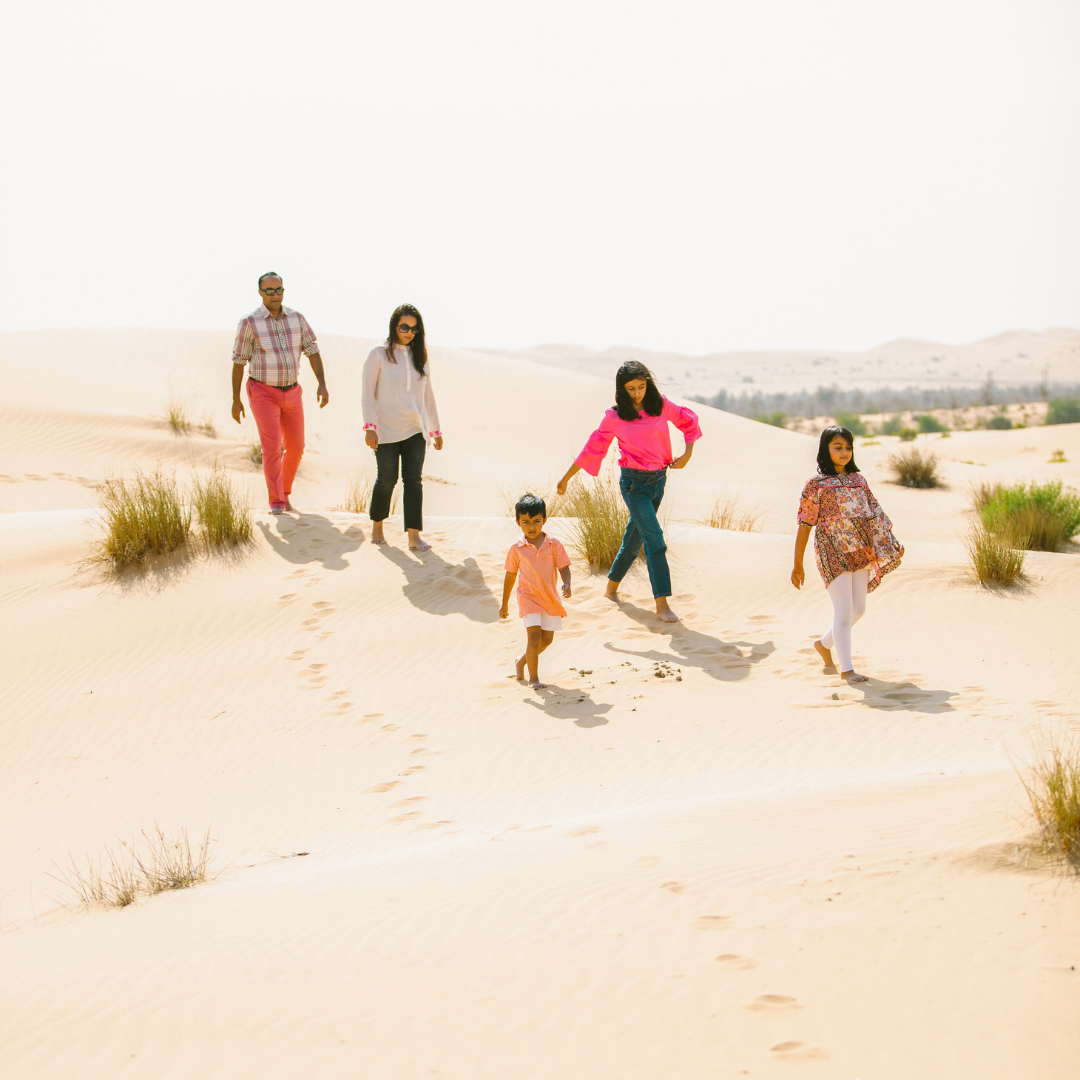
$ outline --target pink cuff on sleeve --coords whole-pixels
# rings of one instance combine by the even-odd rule
[[[363,429],[365,431],[369,430],[373,430],[373,431],[377,430],[377,425],[374,423],[365,423]]]

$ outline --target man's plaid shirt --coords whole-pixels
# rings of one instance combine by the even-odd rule
[[[292,309],[282,306],[280,319],[273,319],[265,305],[261,306],[242,320],[238,326],[232,356],[233,364],[248,365],[249,377],[274,386],[283,386],[298,382],[300,352],[310,356],[318,354],[319,348],[312,330],[304,317]]]

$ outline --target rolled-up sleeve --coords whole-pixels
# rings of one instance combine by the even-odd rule
[[[362,381],[361,404],[364,430],[377,430],[377,401],[376,394],[381,368],[381,349],[375,348],[369,354],[364,364],[362,375]]]
[[[594,431],[575,460],[574,464],[593,476],[597,476],[603,461],[616,434],[613,418],[606,414],[599,427]]]
[[[319,354],[319,347],[312,329],[303,315],[299,315],[301,348],[304,354],[310,357]]]
[[[689,408],[677,405],[664,397],[664,410],[662,415],[672,423],[683,435],[685,443],[689,445],[701,439],[702,435],[697,414]]]
[[[244,319],[238,325],[232,353],[232,363],[242,365],[246,365],[253,355],[255,336],[248,319]]]
[[[811,478],[804,487],[801,497],[797,519],[798,524],[812,527],[816,525],[819,516],[820,486],[819,481],[815,478]]]

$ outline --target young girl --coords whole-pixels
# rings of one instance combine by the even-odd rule
[[[672,590],[664,536],[656,515],[663,497],[667,468],[682,469],[690,460],[695,442],[702,437],[696,414],[688,408],[678,406],[660,394],[652,374],[644,364],[631,360],[621,365],[616,375],[615,407],[607,409],[600,425],[558,484],[558,494],[565,494],[568,482],[581,468],[596,477],[613,439],[619,439],[620,490],[630,515],[620,548],[608,574],[607,598],[617,602],[619,584],[630,568],[644,543],[647,566],[658,618],[669,623],[680,621],[667,602]],[[685,453],[673,460],[668,424],[673,423],[685,437]]]
[[[366,444],[376,453],[377,476],[372,493],[369,515],[373,523],[372,542],[377,545],[386,544],[383,523],[390,511],[392,493],[400,472],[404,491],[403,508],[409,548],[426,552],[430,546],[419,537],[422,529],[422,470],[429,436],[435,449],[441,450],[443,442],[429,370],[422,317],[414,306],[406,304],[398,307],[391,316],[387,342],[371,351],[364,365],[362,377],[362,409]]]
[[[878,587],[884,574],[898,567],[905,548],[892,535],[892,526],[854,462],[852,433],[842,426],[830,426],[821,433],[817,457],[818,473],[803,488],[798,516],[799,523],[791,581],[798,590],[804,582],[803,558],[811,530],[815,525],[815,549],[817,565],[833,605],[833,624],[814,646],[828,667],[839,666],[841,677],[850,683],[868,681],[866,676],[854,672],[851,656],[851,626],[864,615],[867,594]],[[834,665],[831,650],[835,644],[839,664]]]

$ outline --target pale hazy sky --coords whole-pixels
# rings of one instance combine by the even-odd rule
[[[231,327],[258,303],[255,278],[269,268],[285,275],[287,303],[303,311],[318,331],[381,336],[392,307],[406,299],[421,307],[432,343],[513,347],[557,341],[703,352],[749,347],[863,348],[902,335],[960,342],[1011,329],[1080,324],[1080,4],[1073,0],[543,0],[308,0],[296,3],[9,0],[0,19],[3,167],[0,171],[0,327],[95,326]]]

